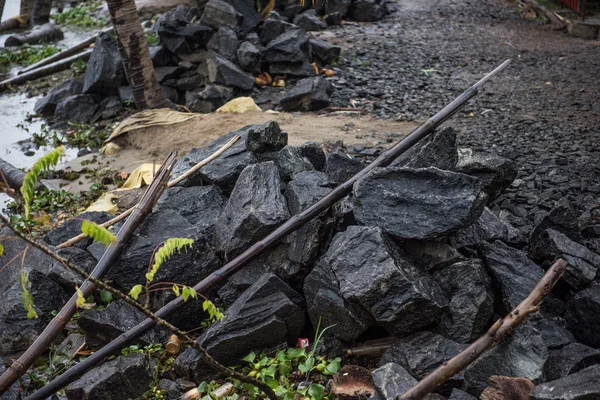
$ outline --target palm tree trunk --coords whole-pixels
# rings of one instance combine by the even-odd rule
[[[2,20],[2,18],[6,1],[7,0],[0,0],[0,23]]]
[[[33,7],[34,0],[21,0],[20,3],[20,9],[19,13],[20,17],[28,23],[31,19],[31,14]]]
[[[141,110],[149,108],[156,108],[167,107],[168,104],[156,77],[150,55],[147,42],[140,22],[134,0],[106,0],[115,31],[120,54],[122,59],[127,79],[132,89],[137,110]]]
[[[48,23],[50,19],[50,14],[52,6],[52,0],[34,0],[33,8],[32,12],[31,19],[33,25],[40,25]]]

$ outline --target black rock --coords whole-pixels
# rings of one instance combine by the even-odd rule
[[[112,218],[111,214],[104,212],[85,212],[78,215],[77,218],[70,219],[64,222],[59,226],[53,229],[43,236],[42,240],[52,246],[56,246],[80,234],[81,232],[81,228],[82,220],[89,220],[98,224],[104,223]],[[84,239],[79,247],[86,247],[93,241],[90,239]]]
[[[121,300],[111,302],[105,309],[93,309],[81,312],[77,324],[85,333],[86,339],[86,343],[92,348],[98,349],[146,319],[145,315],[130,305]],[[153,330],[139,339],[146,344],[156,343],[166,339],[166,332],[161,334]]]
[[[210,82],[238,88],[245,90],[250,90],[254,85],[254,76],[243,71],[236,65],[219,55],[212,53],[207,58],[208,77]]]
[[[217,29],[223,27],[227,27],[234,30],[237,28],[238,20],[238,14],[232,5],[220,0],[209,0],[205,7],[201,19],[201,24]]]
[[[301,155],[298,147],[288,145],[279,151],[276,161],[284,179],[288,181],[293,179],[301,172],[314,170],[312,163],[306,158]]]
[[[473,223],[482,213],[487,196],[483,193],[480,181],[467,175],[431,168],[422,169],[402,168],[377,168],[355,183],[353,191],[355,203],[354,214],[358,221],[366,225],[379,227],[388,233],[400,239],[436,239],[455,232]]]
[[[99,104],[95,95],[85,94],[70,96],[64,99],[57,104],[54,116],[55,120],[63,122],[72,121],[85,123],[90,122],[93,116],[95,115],[99,108]]]
[[[541,382],[544,377],[543,370],[548,358],[548,350],[541,336],[535,329],[528,325],[521,325],[509,336],[497,346],[485,353],[466,368],[465,373],[466,390],[473,395],[478,395],[488,386],[489,378],[494,375],[526,378],[537,384]]]
[[[391,241],[379,228],[351,226],[344,232],[336,234],[327,252],[319,261],[329,266],[339,282],[340,293],[344,299],[359,305],[369,312],[389,333],[400,335],[407,335],[438,321],[447,304],[447,299],[435,281],[414,267]],[[419,307],[413,306],[419,303]]]
[[[338,185],[346,181],[362,170],[363,166],[359,160],[345,153],[341,149],[337,149],[327,154],[326,159],[325,171],[329,180],[333,184]]]
[[[600,332],[600,285],[594,285],[578,293],[569,301],[567,312],[565,318],[568,324],[568,328],[574,335],[577,340],[582,343],[592,347],[600,348],[600,335],[597,334]]]
[[[472,149],[460,149],[458,162],[456,166],[457,171],[478,177],[484,183],[484,191],[488,194],[490,202],[497,198],[515,179],[517,175],[517,166],[514,161],[504,158],[496,156],[489,156],[473,154]]]
[[[492,294],[490,278],[487,274],[480,260],[474,259],[457,263],[442,269],[433,274],[434,278],[445,291],[449,299],[448,312],[441,317],[438,327],[441,334],[460,343],[470,343],[475,340],[488,329],[490,320],[493,314],[494,299]]]
[[[100,104],[100,109],[102,110],[101,119],[107,119],[112,118],[118,115],[123,109],[122,102],[118,96],[112,96],[104,99]]]
[[[539,240],[546,241],[542,237],[547,229],[552,229],[564,234],[576,242],[581,243],[582,239],[578,222],[578,216],[573,205],[567,199],[561,199],[551,211],[546,214],[534,228],[530,235],[530,246],[536,246]]]
[[[161,379],[158,383],[157,387],[166,391],[167,397],[169,399],[177,399],[181,397],[185,393],[197,387],[197,385],[193,382],[182,379],[177,379],[176,381],[172,381],[167,379]]]
[[[563,320],[556,321],[544,317],[531,321],[531,325],[540,332],[546,344],[549,349],[559,349],[575,341],[575,339],[571,333],[565,328],[566,324]]]
[[[293,24],[287,22],[272,18],[268,18],[263,23],[260,35],[260,40],[263,45],[266,45],[284,33],[290,31],[300,31],[299,27]]]
[[[284,111],[312,111],[324,108],[329,106],[330,96],[333,90],[331,83],[322,77],[313,77],[300,80],[294,87],[285,92],[283,96],[280,100],[280,105]]]
[[[351,20],[356,21],[364,22],[365,21],[375,21],[381,19],[385,15],[386,11],[385,0],[353,0],[351,6],[349,10],[349,16]]]
[[[252,262],[247,266],[235,273],[227,279],[227,282],[218,291],[219,298],[227,308],[246,290],[260,278],[264,274],[269,272],[268,267],[261,262],[257,261],[258,262]],[[262,256],[258,258],[263,260],[266,257]]]
[[[291,345],[295,343],[305,324],[305,312],[302,307],[303,300],[301,296],[273,274],[264,274],[233,303],[231,307],[227,310],[223,321],[208,328],[198,340],[209,353],[218,361],[226,365],[239,365],[240,359],[252,351],[259,351],[269,349],[279,345]],[[175,371],[193,381],[199,381],[205,378],[205,371],[210,368],[203,364],[197,352],[191,348],[183,353],[175,362]]]
[[[477,400],[477,398],[461,390],[454,388],[451,393],[450,397],[448,397],[448,400]]]
[[[486,268],[492,279],[493,286],[496,291],[497,312],[502,315],[508,314],[516,307],[527,297],[544,274],[543,269],[529,259],[523,251],[510,247],[500,241],[496,241],[490,244],[484,243],[480,247],[482,258],[484,261]]]
[[[207,78],[205,74],[195,72],[188,72],[183,74],[183,76],[177,79],[169,79],[164,82],[165,86],[171,87],[177,91],[186,92],[186,99],[189,99],[189,94],[187,93],[193,94],[194,90],[207,84]]]
[[[308,62],[310,58],[310,47],[309,38],[307,34],[299,28],[295,29],[291,29],[286,31],[271,41],[266,46],[266,53],[265,58],[268,63],[296,63],[300,64]]]
[[[380,366],[392,362],[401,366],[407,370],[411,375],[417,379],[421,379],[427,375],[444,362],[448,360],[466,348],[467,345],[457,343],[440,335],[425,331],[423,331],[401,339],[386,350],[380,361]],[[458,380],[463,380],[459,375]]]
[[[553,381],[544,383],[536,386],[530,394],[530,400],[561,400],[565,399],[574,400],[581,400],[596,399],[600,398],[600,381],[598,377],[600,374],[600,365],[594,365],[572,375]]]
[[[417,384],[417,380],[413,377],[400,365],[391,362],[381,366],[372,372],[373,381],[379,395],[385,400],[392,400],[404,393],[413,386]]]
[[[424,168],[429,167],[435,167],[444,170],[454,170],[458,160],[458,151],[456,141],[456,132],[452,127],[448,127],[437,131],[420,141],[392,162],[391,166],[396,167]]]
[[[262,20],[261,16],[258,12],[255,5],[252,1],[246,0],[225,0],[225,2],[231,5],[236,11],[236,12],[242,16],[241,21],[238,25],[238,33],[242,36],[247,34],[259,25]]]
[[[157,212],[163,210],[173,210],[186,219],[189,223],[206,227],[212,227],[222,212],[227,200],[220,190],[214,186],[199,186],[197,187],[174,187],[166,189],[157,204],[155,209]]]
[[[148,358],[145,354],[135,353],[125,356],[120,356],[113,360],[104,363],[97,367],[90,370],[77,380],[66,387],[66,395],[68,399],[104,400],[108,398],[115,399],[140,398],[147,390],[153,378],[153,369],[150,365]],[[109,393],[117,393],[117,396],[113,395],[109,395]]]
[[[164,67],[159,67],[155,68],[155,73],[160,84],[169,79],[175,79],[181,76],[185,71],[185,69],[179,66],[168,66]]]
[[[327,24],[331,26],[334,25],[340,25],[342,24],[343,16],[338,12],[334,12],[326,15],[325,20]]]
[[[173,57],[172,53],[167,50],[164,46],[158,45],[153,46],[149,46],[150,56],[153,63],[154,67],[158,67],[167,66],[172,63]]]
[[[105,95],[110,95],[117,94],[122,81],[125,75],[121,59],[116,40],[108,33],[102,32],[98,34],[92,53],[88,62],[86,71],[83,80],[83,94],[94,93]]]
[[[318,143],[314,142],[307,142],[299,148],[301,155],[310,161],[314,168],[318,171],[324,171],[326,162],[326,157],[321,147]]]
[[[309,41],[311,48],[313,57],[323,65],[331,64],[335,60],[340,56],[341,52],[341,47],[329,43],[324,41],[314,39],[310,39]]]
[[[480,217],[471,225],[459,231],[450,238],[452,245],[458,248],[467,247],[474,247],[485,241],[490,242],[497,240],[501,240],[505,243],[517,247],[523,247],[526,242],[526,238],[520,233],[520,231],[498,217],[489,209],[485,207]]]
[[[417,264],[426,270],[431,273],[449,266],[460,261],[464,258],[458,251],[444,242],[434,241],[406,240],[401,242],[401,246],[404,251],[410,255]]]
[[[317,15],[317,11],[314,9],[310,9],[295,16],[293,22],[293,23],[301,28],[306,31],[317,31],[322,30],[327,28],[327,23],[321,20]]]
[[[287,132],[282,131],[277,123],[273,121],[268,121],[262,125],[255,125],[254,128],[248,130],[245,140],[247,149],[254,153],[262,153],[277,152],[284,148],[287,144],[288,140]]]
[[[273,62],[269,64],[269,71],[272,76],[283,75],[287,75],[300,78],[303,77],[315,77],[315,71],[310,64],[308,59],[301,62]]]
[[[243,170],[238,179],[223,213],[216,224],[216,246],[226,259],[231,259],[239,254],[252,244],[261,239],[290,217],[285,200],[282,194],[282,185],[277,168],[272,161],[248,166]]]
[[[83,87],[83,83],[80,81],[72,78],[67,80],[50,91],[48,94],[37,101],[34,108],[35,113],[39,114],[45,117],[53,116],[57,105],[57,104],[68,97],[82,93]]]
[[[238,41],[236,33],[231,29],[227,27],[220,27],[217,31],[212,37],[209,41],[207,45],[207,49],[219,54],[225,58],[233,63],[237,62],[236,61],[236,55],[238,47]]]
[[[261,73],[261,62],[262,54],[260,49],[255,45],[248,41],[243,41],[237,50],[237,61],[239,65],[242,69],[251,73]]]
[[[192,112],[205,113],[209,113],[213,112],[233,98],[233,90],[225,86],[209,84],[200,92],[190,92],[186,93],[186,105]]]
[[[73,263],[90,274],[97,263],[97,260],[87,251],[74,246],[56,250],[56,253],[63,258]],[[46,276],[63,287],[66,291],[71,291],[75,282],[80,286],[83,282],[83,278],[66,269],[63,264],[56,260],[55,260],[51,268],[50,268],[45,272]]]
[[[289,245],[287,254],[290,260],[305,267],[311,266],[329,242],[333,228],[332,223],[333,221],[330,212],[326,211],[318,216],[313,218],[306,224],[296,231],[287,236],[287,241]],[[296,177],[286,186],[285,195],[290,213],[295,215],[303,211],[318,201],[329,193],[331,189],[326,186],[328,182],[327,177],[324,173],[315,171],[309,172],[301,172],[294,176]]]
[[[600,364],[600,350],[589,347],[580,343],[572,343],[559,350],[555,350],[551,351],[545,370],[547,381],[552,381],[576,373],[585,368],[592,365]]]
[[[340,20],[347,15],[351,5],[352,0],[328,0],[325,4],[325,13],[329,15],[335,14],[339,15]]]
[[[158,18],[153,26],[153,30],[159,37],[161,45],[173,53],[178,54],[188,54],[199,48],[205,48],[213,33],[210,27],[203,25],[191,23],[194,16],[192,9],[187,6],[180,5],[175,9],[167,12]]]

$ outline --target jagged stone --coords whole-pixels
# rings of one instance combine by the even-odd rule
[[[85,212],[78,215],[76,218],[70,219],[64,222],[59,226],[53,229],[44,235],[42,239],[44,242],[52,246],[56,246],[80,234],[81,232],[81,228],[82,220],[89,220],[98,224],[104,223],[112,218],[111,214],[104,212]],[[78,247],[84,248],[93,242],[91,239],[85,239],[75,245]]]
[[[527,257],[523,251],[510,247],[500,241],[496,241],[490,244],[484,243],[480,246],[482,258],[492,279],[493,286],[496,291],[497,312],[502,315],[508,314],[516,307],[527,297],[544,274],[544,270]]]
[[[54,115],[57,104],[68,97],[82,93],[83,87],[83,83],[80,81],[72,78],[67,80],[50,91],[48,94],[37,101],[34,107],[35,113],[48,117]]]
[[[188,54],[199,48],[205,48],[213,33],[212,29],[208,26],[192,23],[193,18],[195,13],[187,6],[183,5],[179,5],[176,9],[166,12],[157,19],[152,29],[159,37],[161,45],[168,49],[171,52],[177,54]]]
[[[196,383],[181,379],[177,379],[176,381],[172,381],[167,379],[161,379],[158,383],[157,387],[166,391],[168,399],[178,399],[185,393],[197,387]]]
[[[246,143],[248,150],[254,153],[262,153],[277,152],[284,148],[287,144],[288,140],[287,132],[282,131],[277,123],[273,121],[269,121],[262,125],[256,125],[261,129],[250,129],[247,134]]]
[[[220,55],[213,53],[207,57],[208,78],[210,82],[238,88],[244,90],[250,90],[254,85],[254,80],[253,76],[241,70],[239,67]]]
[[[300,150],[298,147],[287,145],[277,155],[276,162],[281,171],[283,177],[288,181],[295,178],[297,174],[302,173],[300,172],[315,170],[311,162],[300,154]]]
[[[362,22],[371,21],[376,21],[382,19],[386,12],[385,0],[353,0],[351,6],[349,10],[349,16],[351,20],[356,21]]]
[[[334,14],[338,14],[340,17],[340,19],[347,15],[352,2],[352,0],[328,0],[325,4],[325,13],[329,15]]]
[[[192,112],[205,113],[209,113],[213,112],[233,98],[233,90],[225,86],[209,84],[205,86],[203,90],[199,92],[190,92],[186,93],[186,105]]]
[[[163,46],[159,45],[149,46],[150,56],[153,63],[154,67],[158,67],[167,66],[172,63],[173,57],[172,53]]]
[[[448,400],[477,400],[477,398],[461,390],[454,388],[452,391]]]
[[[308,159],[313,166],[315,170],[320,171],[324,171],[326,162],[326,157],[319,143],[313,142],[308,142],[299,147],[300,154],[307,159]]]
[[[551,351],[545,370],[547,381],[556,380],[575,373],[591,365],[600,364],[600,350],[589,347],[580,343],[571,343],[558,350]]]
[[[470,176],[430,167],[423,169],[401,168],[377,168],[355,183],[353,193],[355,204],[355,216],[362,224],[379,227],[388,233],[400,239],[436,239],[455,232],[473,223],[481,214],[485,204],[486,196],[483,192],[479,180]]]
[[[280,105],[284,111],[312,111],[327,107],[330,101],[330,96],[333,89],[330,83],[324,77],[312,77],[303,79],[296,83],[294,87],[284,93],[283,97],[280,100]]]
[[[213,225],[219,217],[222,212],[227,200],[218,188],[214,186],[200,186],[196,187],[174,187],[166,189],[157,204],[155,209],[158,213],[163,210],[173,210],[186,219],[191,224],[197,224],[208,227]]]
[[[451,265],[462,260],[463,256],[456,250],[452,247],[443,242],[433,241],[409,240],[401,241],[402,245],[402,249],[408,253],[415,261],[419,265],[431,273]]]
[[[201,24],[217,29],[223,27],[227,27],[234,30],[236,29],[238,22],[238,14],[232,5],[220,0],[209,0],[205,7],[201,19]]]
[[[252,244],[261,239],[290,217],[285,200],[282,194],[282,188],[278,170],[272,161],[248,166],[243,170],[238,179],[223,213],[216,224],[216,244],[219,251],[228,259],[235,257]]]
[[[123,110],[122,103],[118,96],[111,96],[104,99],[100,104],[100,108],[102,111],[101,118],[104,119],[114,118],[116,116]]]
[[[72,121],[85,123],[90,122],[93,116],[95,115],[99,108],[99,103],[95,95],[82,94],[67,97],[58,103],[54,115],[55,120],[63,122]]]
[[[300,64],[305,63],[310,59],[310,48],[309,37],[305,32],[298,28],[288,30],[269,42],[266,46],[266,51],[265,58],[268,63],[296,63]]]
[[[324,41],[313,39],[309,40],[313,57],[323,65],[331,64],[335,60],[340,56],[341,52],[341,47],[329,43]]]
[[[597,334],[600,332],[600,285],[597,284],[579,292],[569,301],[567,311],[565,318],[568,324],[567,328],[571,331],[577,340],[582,343],[592,347],[600,347],[600,335]]]
[[[536,384],[543,380],[543,370],[548,357],[548,350],[540,334],[535,329],[528,325],[521,325],[509,336],[497,346],[485,353],[466,368],[465,373],[466,390],[473,395],[478,395],[487,387],[489,378],[494,375],[527,378]]]
[[[501,240],[505,243],[517,247],[522,247],[526,242],[526,238],[521,234],[519,230],[515,228],[505,221],[496,216],[489,208],[485,207],[480,217],[472,224],[459,231],[451,237],[451,241],[452,245],[458,248],[467,247],[475,247],[485,241],[490,242],[497,240]]]
[[[325,171],[330,182],[335,185],[343,183],[362,170],[363,164],[357,159],[345,153],[341,149],[337,149],[327,154],[326,158]]]
[[[293,23],[301,28],[306,31],[317,31],[322,30],[327,28],[327,23],[321,20],[317,15],[317,11],[314,9],[310,9],[299,14],[294,17]]]
[[[600,398],[600,381],[598,377],[600,374],[600,364],[586,368],[579,372],[557,380],[537,385],[530,395],[530,400],[584,400]]]
[[[83,87],[82,91],[84,94],[95,93],[105,95],[110,95],[117,94],[121,83],[125,75],[121,59],[116,40],[109,34],[101,31],[97,36],[92,53],[88,62],[86,71],[83,80]]]
[[[255,45],[248,41],[243,41],[237,50],[237,61],[239,65],[242,69],[251,73],[261,73],[261,63],[262,53],[260,49]]]
[[[434,133],[423,139],[414,146],[394,160],[391,165],[393,167],[401,167],[420,168],[435,167],[444,170],[454,170],[458,161],[458,152],[456,140],[456,132],[452,127],[447,127],[443,129],[434,131]]]
[[[145,354],[134,353],[126,356],[120,356],[113,360],[104,363],[97,367],[90,370],[77,380],[66,387],[66,395],[68,400],[82,399],[91,400],[104,400],[108,398],[107,394],[116,392],[118,397],[109,397],[114,399],[141,398],[144,393],[148,390],[148,386],[152,380],[153,376],[153,370]]]
[[[159,67],[155,68],[155,72],[159,83],[163,83],[169,79],[175,79],[181,76],[185,69],[179,66],[167,66],[165,67]]]
[[[460,343],[470,343],[475,340],[488,329],[489,322],[493,314],[494,300],[492,293],[491,281],[480,260],[473,259],[463,262],[459,262],[435,272],[433,276],[446,293],[450,301],[448,305],[448,312],[441,316],[438,328],[441,334]]]
[[[284,33],[292,30],[299,31],[300,29],[299,27],[293,24],[273,18],[269,18],[264,21],[262,29],[260,35],[260,40],[262,44],[266,46],[268,44],[273,40],[277,38]]]
[[[383,400],[392,400],[405,392],[413,386],[417,384],[417,381],[401,366],[393,362],[389,362],[374,370],[372,373],[374,383],[377,391]]]
[[[532,230],[529,238],[530,246],[535,246],[539,240],[544,240],[542,237],[547,229],[551,229],[563,233],[575,242],[581,243],[582,237],[578,221],[578,215],[575,210],[573,205],[567,199],[561,199],[550,212],[548,212]]]
[[[217,31],[212,37],[209,41],[207,45],[207,49],[211,50],[216,53],[219,54],[234,64],[236,61],[236,56],[238,45],[238,41],[236,33],[231,29],[227,27],[220,27]]]
[[[556,321],[542,317],[537,319],[533,318],[530,324],[540,332],[546,344],[549,349],[559,349],[571,343],[575,342],[575,338],[573,336],[563,325],[567,325],[564,321],[560,324]]]
[[[247,34],[258,26],[262,20],[261,16],[258,12],[253,2],[246,0],[224,0],[229,4],[235,9],[238,14],[242,16],[241,20],[238,24],[238,33],[242,36]]]

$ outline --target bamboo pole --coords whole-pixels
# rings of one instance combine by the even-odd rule
[[[26,174],[22,171],[11,164],[1,159],[0,160],[0,172],[4,177],[10,188],[17,190],[22,186]],[[43,183],[39,182],[35,190],[40,190],[47,187]]]
[[[457,112],[472,98],[478,94],[480,87],[507,67],[513,61],[508,59],[433,116],[390,149],[384,152],[368,166],[347,181],[337,187],[316,203],[302,212],[294,216],[274,231],[219,269],[195,285],[194,289],[199,293],[206,293],[218,283],[236,272],[292,232],[298,229],[311,219],[330,207],[351,192],[354,182],[366,175],[375,168],[387,166],[395,159],[433,131]],[[152,319],[148,318],[130,330],[124,333],[106,345],[79,364],[66,371],[61,375],[31,395],[25,400],[42,400],[64,387],[120,349],[133,341],[155,326],[156,322]],[[158,318],[165,319],[174,312],[184,303],[183,298],[179,296],[160,309],[155,313]]]
[[[108,271],[110,267],[120,254],[133,233],[152,209],[164,190],[175,161],[175,153],[171,153],[144,194],[142,199],[118,233],[117,240],[109,246],[90,275],[95,278],[101,279]],[[4,393],[18,378],[22,376],[33,363],[48,347],[54,340],[58,334],[62,331],[77,309],[76,303],[78,296],[76,292],[22,356],[11,365],[0,377],[0,394]],[[95,285],[87,279],[80,288],[85,298],[95,289]]]
[[[510,313],[503,319],[498,321],[481,337],[457,355],[444,363],[399,397],[399,400],[420,400],[454,375],[458,373],[479,357],[483,353],[500,342],[526,319],[529,314],[537,312],[542,301],[565,271],[567,263],[560,258],[552,265],[527,297]]]
[[[196,171],[204,166],[216,158],[233,145],[236,141],[240,139],[240,135],[235,135],[231,140],[211,155],[198,163],[179,177],[171,181],[167,184],[167,188],[172,187],[188,177]],[[106,228],[113,225],[130,215],[136,206],[134,206],[108,221],[107,221],[99,225]],[[58,245],[57,248],[65,248],[71,246],[85,238],[85,235],[80,234]]]

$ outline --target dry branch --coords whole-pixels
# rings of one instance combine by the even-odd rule
[[[537,312],[542,301],[565,271],[567,263],[560,258],[551,266],[526,299],[519,304],[516,308],[503,319],[498,321],[481,337],[460,353],[437,368],[405,393],[399,397],[399,400],[417,400],[422,399],[454,375],[461,371],[486,351],[499,343],[526,319],[529,314]]]

